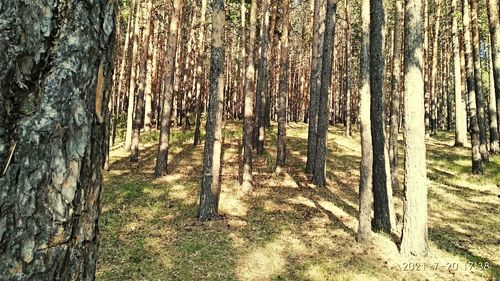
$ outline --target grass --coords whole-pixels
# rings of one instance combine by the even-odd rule
[[[128,154],[118,145],[111,150],[110,170],[107,174],[102,197],[102,213],[100,223],[100,243],[97,280],[500,280],[500,260],[498,253],[500,242],[500,193],[497,185],[500,180],[500,156],[493,156],[485,166],[485,176],[470,175],[469,149],[452,147],[453,134],[441,133],[427,142],[429,189],[429,233],[431,253],[428,258],[417,260],[405,258],[399,255],[395,243],[385,236],[376,235],[372,245],[360,245],[355,240],[357,225],[357,196],[360,154],[359,134],[346,138],[341,127],[330,127],[327,166],[328,187],[324,189],[315,189],[303,172],[305,164],[307,128],[304,124],[290,123],[287,129],[287,174],[279,178],[273,173],[275,157],[275,133],[268,134],[265,155],[255,157],[254,171],[255,191],[248,197],[240,192],[238,179],[241,144],[240,124],[226,123],[224,136],[222,187],[220,210],[225,219],[217,222],[199,223],[196,219],[202,164],[203,145],[192,146],[192,132],[176,130],[172,131],[172,144],[169,161],[169,175],[159,179],[152,178],[155,160],[157,131],[142,135],[145,144],[141,151],[139,164],[130,164]],[[401,189],[394,191],[397,216],[402,216]],[[478,269],[488,263],[488,269]]]

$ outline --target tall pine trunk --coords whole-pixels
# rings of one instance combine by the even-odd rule
[[[462,47],[460,43],[459,36],[458,22],[461,14],[458,5],[458,0],[452,0],[452,25],[453,47],[454,69],[454,83],[455,105],[455,146],[461,147],[467,143],[467,121],[465,99],[464,92],[462,86],[462,82],[461,59],[460,50]]]
[[[171,125],[172,109],[174,90],[174,81],[176,69],[176,55],[180,30],[179,25],[179,20],[182,12],[183,0],[174,0],[173,5],[173,13],[170,21],[167,45],[165,73],[164,84],[164,93],[161,117],[160,137],[157,152],[156,164],[154,173],[154,177],[160,177],[167,174],[167,168]]]
[[[389,190],[387,176],[386,153],[384,127],[384,100],[383,96],[384,72],[384,28],[385,24],[384,7],[382,0],[370,0],[371,9],[370,42],[370,88],[371,98],[370,115],[373,153],[373,184],[374,206],[374,230],[384,232],[390,234],[392,226],[391,224],[391,211]]]
[[[404,44],[405,48],[404,71],[404,115],[405,173],[403,207],[403,226],[401,248],[401,253],[405,255],[424,256],[428,254],[427,195],[427,187],[428,183],[426,171],[425,127],[424,112],[424,89],[423,62],[423,34],[422,11],[422,0],[407,0],[405,8],[405,29]]]
[[[472,48],[473,52],[472,55],[474,63],[474,82],[476,98],[477,116],[478,124],[479,128],[480,152],[482,160],[486,162],[489,160],[487,145],[486,129],[485,110],[485,106],[483,89],[482,76],[482,66],[480,52],[480,45],[478,21],[477,0],[469,0],[470,10],[472,37]]]
[[[202,3],[200,19],[200,26],[201,30],[199,32],[198,39],[198,43],[197,50],[198,54],[196,66],[196,95],[195,99],[196,109],[196,117],[195,126],[194,141],[194,145],[199,145],[201,142],[201,126],[202,104],[202,84],[204,79],[203,68],[205,48],[204,42],[205,40],[205,27],[207,4],[207,0],[202,0]]]
[[[202,221],[216,220],[219,219],[218,208],[220,194],[221,176],[222,138],[222,132],[225,76],[224,72],[225,66],[225,46],[224,41],[225,19],[224,0],[213,0],[212,5],[212,28],[210,78],[209,103],[207,122],[206,125],[206,134],[204,151],[203,168],[198,219]]]
[[[469,130],[471,136],[472,152],[472,174],[478,174],[483,173],[482,158],[480,151],[480,144],[478,120],[476,102],[476,95],[474,67],[474,63],[472,41],[470,17],[470,11],[469,0],[464,0],[463,5],[463,27],[465,51],[464,53],[466,66],[466,79],[468,95],[468,100],[469,104],[468,109],[468,114],[470,119]]]
[[[285,162],[286,158],[286,114],[287,108],[288,82],[289,55],[289,51],[288,47],[289,43],[288,35],[289,31],[289,12],[288,14],[289,5],[288,0],[282,0],[282,27],[281,44],[280,67],[279,95],[278,102],[278,129],[277,152],[276,168],[275,169],[276,174],[280,175],[284,173]]]
[[[492,63],[491,65],[493,74],[494,86],[496,99],[497,119],[497,131],[500,135],[500,17],[499,2],[495,0],[488,0],[486,5],[488,14],[490,35],[491,44],[491,51]]]
[[[390,114],[389,153],[391,179],[391,183],[394,190],[399,188],[399,182],[397,177],[398,157],[398,143],[399,121],[399,109],[400,105],[399,96],[401,84],[401,57],[403,38],[403,28],[404,24],[403,9],[403,0],[397,0],[395,3],[396,7],[395,12],[396,10],[393,50],[393,70],[391,76],[391,91]]]
[[[87,2],[61,0],[55,5],[45,5],[40,1],[3,0],[0,12],[2,34],[0,44],[3,48],[0,54],[0,216],[0,280],[94,280],[96,267],[99,229],[100,198],[102,186],[109,98],[112,72],[114,36],[114,1],[97,0],[91,6]]]
[[[361,86],[360,93],[360,109],[361,150],[362,156],[360,166],[359,204],[359,220],[357,238],[359,242],[365,242],[371,240],[372,235],[371,226],[371,219],[373,199],[372,186],[372,169],[373,157],[371,135],[370,112],[370,39],[369,35],[370,17],[370,0],[363,0],[361,4],[362,26],[361,25],[362,39],[360,65]]]
[[[331,83],[332,71],[333,48],[334,44],[335,23],[336,11],[336,1],[332,0],[327,0],[324,42],[323,46],[322,59],[321,83],[319,101],[319,108],[317,122],[316,147],[315,160],[312,180],[314,184],[320,187],[326,186],[326,165],[327,141],[329,118],[329,95]]]
[[[312,174],[314,168],[316,153],[316,140],[319,105],[319,100],[321,84],[321,74],[323,46],[324,40],[324,17],[325,13],[324,8],[324,0],[314,0],[313,31],[313,38],[310,81],[310,90],[308,120],[308,142],[307,149],[306,172]]]
[[[244,192],[248,192],[252,190],[252,141],[254,125],[254,117],[255,119],[254,111],[255,89],[255,72],[254,51],[256,31],[257,0],[252,0],[251,4],[249,33],[248,52],[246,71],[244,102],[244,110],[243,147],[243,167],[242,188]]]

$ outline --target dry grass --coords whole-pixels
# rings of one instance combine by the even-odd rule
[[[240,192],[238,183],[240,138],[241,132],[237,124],[227,123],[225,130],[223,181],[220,208],[225,220],[203,224],[196,221],[203,146],[192,147],[190,133],[174,132],[170,163],[170,175],[156,180],[152,180],[156,149],[154,132],[144,139],[150,141],[141,152],[141,162],[132,166],[128,160],[128,154],[118,147],[113,149],[110,169],[103,192],[99,259],[97,280],[499,280],[500,210],[498,182],[500,178],[500,157],[496,156],[485,166],[486,176],[470,176],[469,150],[450,146],[451,134],[442,134],[428,141],[428,174],[431,181],[429,193],[429,235],[431,247],[431,256],[421,260],[412,260],[400,256],[395,243],[388,237],[376,235],[372,245],[360,245],[354,239],[357,226],[357,195],[360,157],[359,136],[345,137],[341,128],[333,127],[330,131],[327,169],[329,185],[327,189],[318,189],[312,186],[304,173],[307,127],[302,124],[289,124],[287,134],[287,174],[283,177],[274,176],[275,134],[270,134],[266,154],[255,159],[255,191],[248,197]],[[395,190],[397,213],[401,217],[401,190]],[[488,263],[489,270],[478,270],[478,263]],[[464,267],[474,262],[475,268]]]

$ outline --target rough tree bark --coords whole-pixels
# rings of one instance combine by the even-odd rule
[[[479,147],[482,160],[486,162],[489,161],[489,158],[487,146],[486,127],[485,112],[485,106],[483,89],[482,78],[482,66],[480,52],[480,43],[479,34],[478,19],[477,0],[469,0],[470,10],[470,14],[471,22],[470,22],[472,34],[472,55],[474,63],[474,83],[476,94],[477,119],[478,121],[479,131],[480,147]]]
[[[487,8],[489,23],[491,46],[491,52],[494,84],[496,100],[497,116],[497,130],[500,130],[500,19],[499,2],[494,0],[487,0]],[[497,132],[500,134],[500,131]]]
[[[176,54],[178,42],[178,35],[180,31],[179,26],[179,20],[182,12],[183,0],[174,0],[173,5],[173,14],[169,26],[169,30],[167,47],[164,86],[164,93],[161,118],[160,137],[157,152],[156,164],[154,173],[154,177],[160,177],[167,174],[167,169],[170,135],[172,108],[174,82],[176,63]]]
[[[130,72],[129,87],[128,100],[127,117],[127,121],[125,141],[125,148],[128,152],[131,150],[132,140],[133,116],[134,112],[134,105],[135,95],[137,70],[138,58],[140,27],[139,21],[142,16],[142,12],[141,3],[142,2],[138,1],[135,6],[134,21],[133,27],[132,42],[132,52],[130,60]]]
[[[498,122],[497,117],[497,106],[495,96],[495,86],[493,66],[492,52],[493,50],[492,45],[490,39],[489,56],[489,115],[490,131],[489,129],[490,135],[490,153],[495,154],[500,153],[499,140]]]
[[[243,165],[242,186],[243,192],[250,192],[252,188],[252,140],[254,125],[254,117],[255,119],[254,111],[255,89],[255,72],[254,51],[256,31],[257,0],[252,0],[251,4],[249,33],[248,50],[246,72],[244,102],[244,111],[243,146]]]
[[[371,137],[370,110],[370,39],[369,35],[370,17],[370,0],[363,0],[361,4],[362,26],[362,39],[360,63],[361,80],[360,99],[360,119],[361,141],[361,149],[362,155],[360,167],[359,202],[359,220],[357,238],[358,242],[363,242],[370,241],[372,237],[371,224],[371,217],[373,201],[372,184],[372,161],[373,161]]]
[[[275,170],[276,174],[280,175],[284,173],[285,162],[286,158],[286,119],[288,87],[289,50],[288,46],[289,42],[288,36],[289,32],[289,12],[288,14],[289,5],[288,0],[282,0],[282,25],[281,44],[280,67],[280,73],[278,107],[278,129],[277,152],[277,157]]]
[[[389,191],[387,176],[386,155],[384,127],[384,113],[383,106],[384,100],[383,95],[384,73],[384,29],[385,23],[384,8],[382,0],[370,0],[371,11],[370,40],[370,85],[371,99],[370,114],[373,154],[373,184],[374,206],[374,220],[373,227],[375,231],[381,231],[390,234],[392,226],[391,224],[391,213]]]
[[[405,174],[403,208],[403,226],[401,248],[401,253],[405,255],[425,256],[428,252],[427,197],[426,152],[425,143],[424,100],[423,52],[422,0],[407,0],[405,8],[405,29],[404,44],[405,48],[404,71],[404,112]]]
[[[92,5],[82,1],[61,0],[57,2],[8,0],[2,2],[0,28],[2,34],[0,41],[0,143],[0,280],[94,280],[98,245],[98,223],[106,141],[105,136],[111,80],[113,57],[114,1],[95,0]]]
[[[466,80],[468,95],[468,100],[469,104],[468,109],[468,114],[470,119],[469,130],[471,136],[472,152],[472,174],[478,174],[483,173],[482,158],[480,151],[479,129],[476,102],[476,92],[474,80],[475,79],[474,70],[474,65],[471,29],[470,16],[470,8],[468,0],[464,0],[463,5],[463,28],[465,48],[464,52],[466,67]]]
[[[351,28],[350,15],[351,13],[349,4],[350,0],[344,0],[345,12],[346,27],[345,31],[346,33],[345,35],[346,39],[345,52],[345,66],[344,64],[345,72],[346,102],[345,111],[346,136],[352,136],[351,123],[351,89],[350,66],[350,61],[351,57],[350,53],[351,49]]]
[[[255,144],[256,152],[261,156],[264,152],[265,130],[265,100],[267,95],[268,83],[268,68],[267,51],[269,43],[268,28],[269,30],[269,12],[270,0],[262,0],[262,14],[260,34],[261,41],[260,46],[260,57],[258,67],[258,73],[256,95],[256,119],[254,135],[255,133]]]
[[[203,72],[204,54],[205,44],[204,46],[205,36],[205,27],[207,4],[207,0],[202,0],[202,3],[200,19],[200,29],[198,37],[198,42],[197,51],[198,53],[196,71],[196,117],[194,139],[194,145],[199,145],[201,142],[201,129],[202,101],[202,83],[204,76]]]
[[[463,94],[462,83],[461,60],[460,49],[461,47],[459,37],[458,21],[460,20],[461,14],[458,5],[458,0],[452,0],[452,26],[453,46],[454,68],[454,82],[455,104],[455,146],[460,147],[464,146],[467,142],[467,121],[465,99]]]
[[[335,22],[337,2],[333,0],[327,0],[324,42],[323,46],[322,59],[321,83],[319,101],[319,108],[317,120],[316,147],[315,160],[312,180],[314,184],[320,187],[326,186],[326,165],[327,143],[327,139],[329,119],[329,95],[331,83],[332,71],[333,48],[334,44]]]
[[[311,62],[310,87],[308,122],[308,141],[307,150],[306,173],[312,174],[314,168],[316,148],[317,121],[321,81],[321,70],[322,62],[321,58],[323,50],[324,36],[324,0],[314,0],[313,31],[312,59]]]
[[[148,53],[151,31],[150,16],[150,12],[152,8],[152,0],[148,0],[145,4],[144,11],[141,13],[143,16],[141,29],[144,29],[144,32],[141,44],[141,50],[142,50],[138,64],[139,73],[138,78],[137,98],[135,104],[135,114],[134,119],[132,140],[130,162],[138,162],[139,158],[139,145],[140,131],[143,126],[143,120],[145,109],[145,88],[147,69],[150,65],[148,67]]]
[[[201,221],[215,220],[219,219],[218,208],[220,193],[220,186],[222,146],[222,130],[223,122],[222,117],[223,113],[225,74],[224,76],[225,62],[224,31],[225,27],[225,19],[224,0],[213,0],[212,5],[212,36],[211,43],[212,47],[211,54],[209,102],[208,116],[206,126],[206,134],[204,152],[203,169],[203,173],[201,185],[200,202],[198,218]]]
[[[430,130],[432,134],[436,134],[438,125],[437,122],[437,103],[438,87],[437,83],[439,79],[438,66],[438,47],[440,31],[441,7],[440,0],[436,0],[436,11],[434,27],[432,55],[432,59],[429,80],[429,92],[430,114]]]
[[[398,157],[398,143],[399,121],[399,114],[400,100],[399,96],[401,84],[400,82],[401,74],[401,56],[403,40],[403,28],[404,24],[403,9],[403,0],[397,0],[395,3],[395,26],[394,33],[393,54],[393,58],[392,62],[393,66],[393,70],[391,76],[391,91],[390,114],[389,153],[391,179],[392,189],[399,189],[399,182],[397,177]]]

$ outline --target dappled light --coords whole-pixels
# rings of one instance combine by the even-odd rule
[[[305,125],[292,123],[287,127],[290,137],[288,165],[285,176],[275,176],[265,155],[256,159],[256,187],[250,196],[245,196],[239,188],[238,178],[233,174],[238,170],[239,134],[235,123],[226,123],[225,130],[234,133],[225,139],[224,152],[225,161],[220,206],[223,221],[200,223],[195,219],[198,200],[199,178],[190,171],[200,169],[197,158],[203,147],[191,147],[178,142],[173,148],[173,158],[182,153],[183,157],[176,165],[174,173],[154,180],[150,178],[153,166],[146,161],[139,163],[140,174],[135,172],[136,167],[124,174],[120,161],[127,161],[121,149],[113,150],[111,165],[119,170],[108,173],[103,193],[103,214],[101,222],[101,248],[97,276],[98,280],[130,279],[165,280],[335,280],[391,280],[400,278],[419,279],[473,280],[498,276],[498,258],[495,253],[499,242],[498,189],[494,188],[495,178],[484,176],[479,184],[474,177],[461,176],[460,170],[439,163],[441,157],[435,154],[445,150],[452,159],[461,157],[461,150],[455,152],[453,147],[429,140],[429,176],[431,180],[429,201],[431,255],[427,258],[409,259],[401,256],[391,237],[376,235],[372,245],[358,244],[355,239],[357,228],[357,190],[358,182],[355,167],[359,161],[359,134],[349,138],[341,136],[341,127],[331,127],[329,149],[336,152],[330,155],[327,170],[329,180],[326,188],[316,188],[302,171],[304,160],[300,158],[306,146]],[[491,270],[464,269],[468,262],[487,262]],[[428,265],[419,271],[404,269],[411,262]],[[400,218],[402,210],[399,191],[395,191],[396,211]],[[460,270],[447,269],[445,264],[460,265]],[[496,155],[488,165],[499,165]],[[444,266],[431,269],[436,264]],[[181,130],[172,134],[184,134]],[[271,147],[268,153],[275,153]]]

